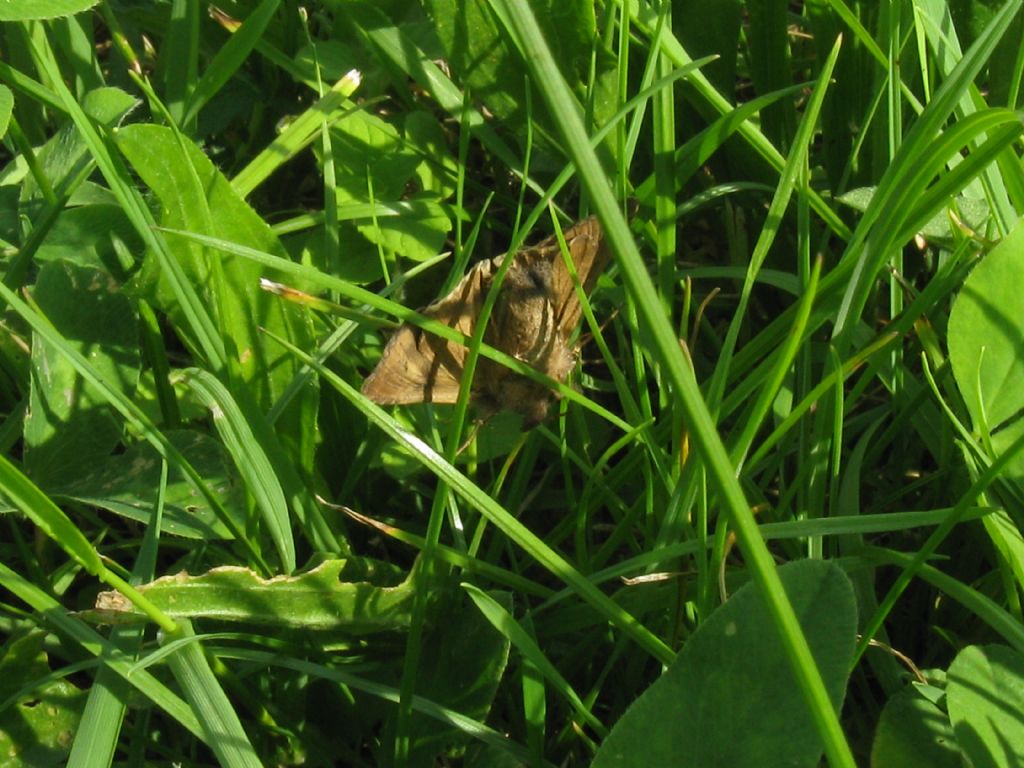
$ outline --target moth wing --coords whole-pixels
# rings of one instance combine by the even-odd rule
[[[423,402],[442,403],[455,403],[458,397],[467,349],[463,346],[405,322],[391,337],[378,364],[362,386],[362,393],[378,404],[406,404]],[[485,285],[492,271],[492,262],[482,262],[469,271],[449,294],[421,310],[422,314],[467,335],[472,335],[485,295]]]
[[[487,260],[476,263],[446,296],[432,303],[422,311],[423,314],[439,321],[468,336],[472,335],[476,327],[476,323],[483,306],[496,267],[500,262],[500,256],[496,259]],[[465,357],[466,349],[463,345],[452,344],[460,349]]]
[[[589,296],[595,286],[600,275],[609,261],[609,254],[604,242],[603,230],[597,218],[592,216],[582,220],[564,232],[566,244],[584,293]],[[553,314],[563,339],[570,336],[580,320],[581,307],[572,279],[566,266],[556,237],[551,237],[536,248],[553,260],[551,271]]]

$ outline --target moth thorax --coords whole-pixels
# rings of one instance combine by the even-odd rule
[[[558,381],[564,383],[568,377],[569,373],[576,367],[576,353],[574,349],[564,343],[559,338],[559,342],[553,345],[542,369],[545,374]]]

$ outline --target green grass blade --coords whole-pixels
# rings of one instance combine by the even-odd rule
[[[534,639],[502,606],[485,592],[472,584],[463,583],[462,587],[466,590],[476,605],[496,630],[509,639],[513,646],[548,679],[554,689],[570,703],[580,717],[602,737],[607,734],[607,730],[578,696],[568,681],[559,673],[557,668],[548,660]]]
[[[673,653],[644,626],[610,599],[531,531],[419,437],[406,430],[378,406],[368,400],[338,376],[318,363],[305,352],[278,340],[298,357],[318,371],[323,379],[366,415],[368,419],[383,431],[429,471],[445,482],[531,557],[574,590],[602,616],[617,626],[638,644],[662,662],[672,659]]]
[[[330,126],[361,107],[352,104],[349,99],[359,86],[360,76],[358,71],[352,70],[331,87],[317,102],[300,115],[231,180],[232,186],[241,197],[247,197],[278,168],[296,155],[316,139],[325,125]]]
[[[854,762],[827,693],[792,608],[785,595],[773,561],[762,540],[725,449],[701,395],[693,373],[682,354],[674,332],[663,313],[654,288],[594,153],[589,148],[581,117],[571,109],[560,109],[561,105],[573,104],[571,97],[529,9],[503,0],[492,0],[512,22],[516,36],[523,42],[523,54],[535,83],[544,96],[562,132],[567,151],[575,163],[584,186],[590,194],[638,313],[653,342],[653,353],[668,380],[721,502],[734,526],[754,578],[761,588],[802,692],[810,706],[830,760],[837,766],[853,766]]]
[[[961,94],[968,88],[987,61],[1021,5],[1021,0],[1009,0],[996,14],[968,52],[939,88],[908,134],[879,186],[877,208],[866,213],[847,249],[847,253],[852,254],[856,265],[839,307],[833,337],[842,353],[850,343],[856,319],[860,317],[881,265],[888,256],[890,243],[886,241],[878,243],[868,237],[877,221],[885,215],[892,217],[899,215],[901,197],[916,194],[916,188],[908,185],[907,180],[932,154],[932,144],[960,102]]]
[[[44,622],[92,655],[102,660],[104,664],[135,688],[146,698],[199,738],[203,738],[203,731],[198,720],[185,702],[147,671],[136,669],[136,662],[82,621],[69,615],[54,598],[0,562],[0,584],[41,614],[44,618]]]
[[[780,175],[779,183],[771,202],[764,225],[750,259],[737,308],[723,344],[713,378],[709,385],[709,407],[717,413],[724,392],[734,351],[757,275],[762,267],[779,230],[783,216],[795,189],[801,170],[806,164],[819,116],[840,51],[838,40],[824,64],[793,141],[793,148]]]
[[[192,706],[203,729],[206,741],[217,757],[221,765],[233,768],[262,768],[263,763],[259,759],[243,728],[234,708],[214,674],[199,642],[183,642],[168,658],[168,663],[186,699]],[[184,638],[195,639],[188,622],[182,622]]]
[[[295,543],[292,536],[286,498],[273,466],[240,409],[225,386],[210,373],[197,369],[186,372],[186,381],[199,398],[213,412],[214,424],[253,498],[280,559],[282,568],[289,573],[295,569]]]
[[[182,124],[188,125],[194,122],[200,111],[216,95],[243,64],[262,37],[264,31],[278,9],[281,0],[262,0],[217,53],[191,91]]]

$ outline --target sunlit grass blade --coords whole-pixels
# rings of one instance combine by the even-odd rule
[[[330,88],[319,101],[289,124],[285,130],[232,179],[232,185],[241,197],[247,197],[280,166],[296,155],[317,137],[325,122],[328,127],[357,109],[363,108],[351,104],[348,100],[360,84],[360,73],[353,69]]]
[[[249,13],[244,22],[239,26],[205,69],[190,92],[182,120],[182,124],[190,124],[194,122],[199,112],[224,86],[235,72],[241,67],[263,35],[264,31],[278,10],[281,0],[261,0],[258,6]]]
[[[209,373],[195,369],[186,372],[188,383],[203,403],[213,411],[215,425],[246,484],[278,553],[284,572],[295,570],[295,545],[291,531],[286,498],[271,463],[226,387]]]
[[[187,642],[180,642],[168,659],[169,665],[185,697],[193,707],[204,733],[205,740],[217,757],[221,765],[237,768],[261,768],[263,764],[257,755],[243,728],[233,705],[224,692],[188,622],[181,622]]]
[[[580,116],[571,109],[559,110],[559,105],[573,102],[529,9],[498,0],[493,0],[512,22],[516,35],[523,42],[525,59],[564,136],[568,153],[576,164],[580,178],[591,197],[641,320],[652,336],[654,357],[660,364],[690,428],[690,434],[709,473],[720,501],[727,511],[749,563],[753,577],[759,584],[801,689],[807,699],[830,759],[838,766],[853,766],[853,759],[809,649],[751,513],[726,452],[698,388],[694,375],[683,355],[638,252],[614,200],[596,156],[590,151]]]
[[[426,469],[445,482],[531,557],[574,590],[600,614],[615,625],[659,660],[666,661],[672,657],[671,651],[652,633],[594,586],[581,574],[493,499],[419,437],[407,431],[378,406],[368,400],[333,372],[326,369],[307,354],[279,339],[279,341],[305,362],[318,370],[324,382],[332,386]]]
[[[69,615],[65,609],[51,596],[0,562],[0,584],[41,614],[44,625],[65,636],[88,653],[102,659],[106,665],[194,735],[201,738],[203,731],[197,719],[186,703],[149,672],[135,669],[135,661],[82,621]]]

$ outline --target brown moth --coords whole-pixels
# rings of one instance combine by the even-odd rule
[[[569,342],[581,315],[580,304],[555,235],[536,245],[516,252],[503,280],[483,338],[487,344],[510,355],[562,383],[575,365],[577,350]],[[391,337],[376,368],[365,381],[361,392],[379,404],[456,403],[468,348],[405,323]],[[477,361],[470,402],[487,413],[509,408],[522,414],[530,426],[544,420],[554,392],[482,356]],[[477,263],[449,294],[419,311],[470,337],[504,255]],[[589,295],[609,258],[597,217],[589,217],[564,232],[565,240],[583,290]]]

